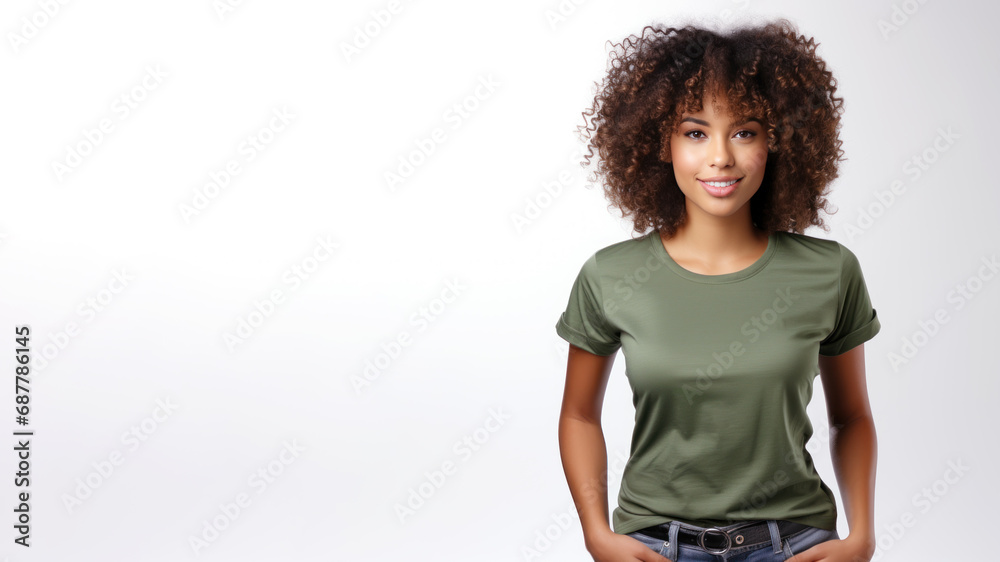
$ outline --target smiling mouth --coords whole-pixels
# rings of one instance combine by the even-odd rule
[[[742,178],[735,179],[724,181],[710,181],[698,180],[709,186],[717,188],[724,188],[729,187],[740,181]]]
[[[719,181],[708,181],[698,180],[702,185],[704,190],[712,196],[718,198],[726,198],[736,193],[739,184],[743,178],[742,178]]]

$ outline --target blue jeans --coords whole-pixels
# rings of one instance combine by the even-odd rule
[[[820,543],[840,538],[836,530],[828,530],[812,527],[803,530],[782,539],[778,533],[777,521],[769,519],[768,523],[772,541],[739,547],[734,544],[729,551],[721,555],[713,554],[695,545],[679,544],[677,540],[677,529],[683,527],[690,530],[700,531],[704,528],[673,521],[669,525],[669,535],[673,540],[666,541],[645,535],[638,531],[627,534],[674,562],[714,562],[721,561],[744,562],[762,562],[783,561]]]

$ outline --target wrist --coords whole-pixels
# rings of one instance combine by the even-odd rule
[[[859,541],[873,541],[876,539],[874,526],[866,522],[852,522],[849,526],[849,532],[848,537],[853,537]]]
[[[593,551],[595,547],[600,545],[610,537],[616,534],[609,526],[595,526],[584,530],[584,536],[585,546],[588,551],[589,552]]]
[[[870,561],[876,550],[876,539],[873,532],[856,531],[849,534],[843,541],[854,545],[855,552],[863,556],[863,561]]]

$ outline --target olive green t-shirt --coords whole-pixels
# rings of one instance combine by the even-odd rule
[[[593,354],[608,356],[622,349],[635,409],[635,425],[613,520],[614,532],[623,534],[674,520],[698,526],[721,526],[745,520],[779,519],[831,530],[836,528],[837,509],[833,493],[820,477],[805,446],[813,431],[806,409],[818,370],[818,355],[839,355],[874,337],[881,329],[856,256],[839,242],[786,232],[771,233],[766,251],[754,264],[740,271],[721,275],[704,275],[684,269],[668,255],[656,230],[642,237],[619,242],[598,250],[585,261],[572,287],[568,304],[555,326],[559,337]]]

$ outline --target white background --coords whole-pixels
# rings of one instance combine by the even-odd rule
[[[556,428],[568,346],[553,329],[579,269],[591,252],[634,235],[577,164],[583,145],[576,131],[607,65],[607,47],[651,23],[685,23],[688,14],[723,23],[785,15],[816,40],[846,99],[842,136],[847,157],[830,198],[839,212],[827,218],[832,230],[806,233],[842,242],[859,256],[883,331],[866,345],[869,387],[879,440],[876,522],[882,560],[972,559],[990,536],[996,499],[996,319],[1000,280],[981,265],[998,253],[996,169],[999,8],[991,2],[895,1],[896,29],[879,30],[894,14],[894,2],[635,1],[535,2],[402,1],[385,25],[370,23],[389,2],[247,1],[222,14],[211,0],[166,2],[74,1],[45,11],[41,0],[11,0],[0,8],[3,119],[0,140],[0,348],[9,378],[0,391],[0,429],[10,434],[0,454],[0,555],[10,560],[588,560],[559,459]],[[30,549],[14,544],[15,471],[14,326],[32,329]],[[632,429],[631,397],[620,356],[604,403],[613,508]],[[809,447],[826,482],[835,489],[821,387],[809,409],[817,431]],[[439,143],[394,190],[385,179],[437,129]],[[220,191],[205,188],[232,160],[241,166]],[[887,205],[878,198],[898,179],[906,190]],[[237,346],[226,344],[243,320],[255,325]],[[893,366],[907,339],[921,344],[905,363]],[[344,54],[366,26],[375,32],[354,54]],[[932,148],[941,130],[957,135],[944,152]],[[262,140],[252,161],[243,147],[251,135]],[[941,309],[949,321],[935,329],[923,327]],[[957,285],[970,286],[974,299],[954,299]],[[59,173],[75,147],[86,155]],[[934,159],[917,177],[912,158]],[[511,218],[538,209],[520,229]],[[337,243],[332,253],[317,249],[319,238]],[[969,467],[956,480],[948,461]],[[111,131],[91,142],[103,119]],[[475,108],[456,120],[455,104]],[[291,284],[293,267],[311,269]],[[369,360],[383,366],[363,379]],[[849,532],[841,503],[839,532]],[[418,506],[400,518],[398,505]]]

